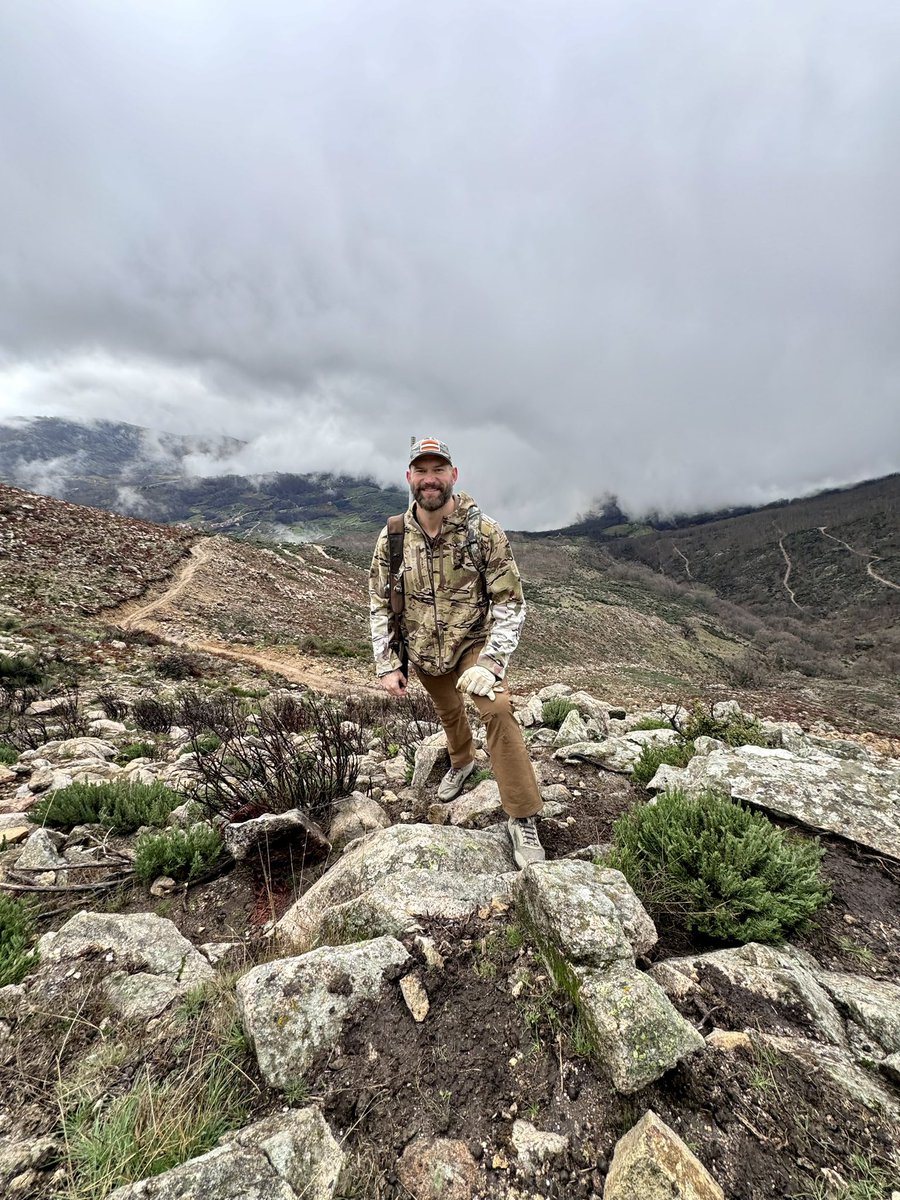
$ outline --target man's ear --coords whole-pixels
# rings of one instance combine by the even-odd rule
[[[406,480],[408,484],[411,483],[411,472],[407,469],[406,476]]]
[[[452,482],[455,483],[457,482],[459,473],[458,470],[454,465],[452,472]]]

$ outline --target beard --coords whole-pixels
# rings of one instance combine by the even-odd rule
[[[449,500],[453,493],[453,485],[452,481],[443,487],[436,487],[420,485],[412,490],[416,503],[426,511],[435,511],[443,507]]]

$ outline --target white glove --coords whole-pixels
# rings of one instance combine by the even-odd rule
[[[476,665],[469,668],[461,675],[457,684],[457,689],[465,693],[477,696],[486,696],[493,700],[495,699],[495,692],[504,691],[496,676],[487,668]]]

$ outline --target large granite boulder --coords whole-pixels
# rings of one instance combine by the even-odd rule
[[[461,872],[438,872],[427,869],[411,869],[400,871],[379,881],[357,897],[327,908],[309,928],[308,936],[319,945],[336,945],[389,934],[397,937],[420,930],[422,919],[463,920],[484,909],[492,912],[505,911],[508,906],[508,891],[513,875]]]
[[[268,1117],[232,1135],[212,1151],[161,1174],[118,1189],[109,1195],[108,1200],[248,1200],[332,1200],[345,1157],[317,1105],[311,1106]]]
[[[277,960],[255,967],[239,979],[236,988],[238,1012],[246,1035],[256,1054],[261,1073],[270,1086],[283,1089],[301,1080],[319,1052],[339,1039],[343,1024],[363,1002],[377,998],[397,977],[411,956],[394,937],[381,937],[370,941],[337,947],[324,947],[294,958]]]
[[[703,1038],[690,1023],[680,1017],[661,988],[647,975],[627,963],[620,963],[607,970],[575,969],[576,985],[573,998],[593,1040],[598,1061],[609,1072],[615,1087],[624,1094],[639,1091],[676,1065],[681,1059],[705,1045]]]
[[[152,913],[124,914],[105,914],[82,911],[74,916],[57,931],[44,934],[38,941],[38,951],[42,966],[36,979],[39,987],[41,972],[47,965],[102,955],[109,964],[109,972],[104,979],[104,991],[114,1008],[123,1016],[146,1019],[155,1016],[193,987],[211,980],[215,973],[208,961],[178,930],[173,923]]]
[[[694,757],[684,769],[667,778],[688,794],[695,795],[712,788],[726,791],[733,799],[749,803],[816,829],[840,835],[878,852],[900,859],[900,762],[888,759],[875,760],[873,756],[859,759],[839,758],[816,750],[801,758],[787,750],[747,746]]]
[[[426,824],[393,825],[359,840],[286,912],[277,925],[277,934],[294,947],[308,949],[315,943],[324,915],[329,909],[355,899],[382,882],[409,871],[425,871],[443,875],[486,875],[494,877],[516,870],[506,829],[478,831]]]

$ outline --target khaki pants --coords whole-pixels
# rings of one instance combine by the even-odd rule
[[[489,697],[472,696],[486,726],[487,748],[504,810],[511,816],[530,816],[541,810],[542,802],[533,768],[519,725],[514,719],[508,686],[504,680],[503,689],[492,702]],[[450,673],[442,675],[430,675],[416,668],[416,675],[431,698],[446,734],[451,762],[454,767],[462,767],[473,761],[475,752],[463,696],[455,687],[463,671],[476,664],[484,644],[479,644],[466,651]]]

